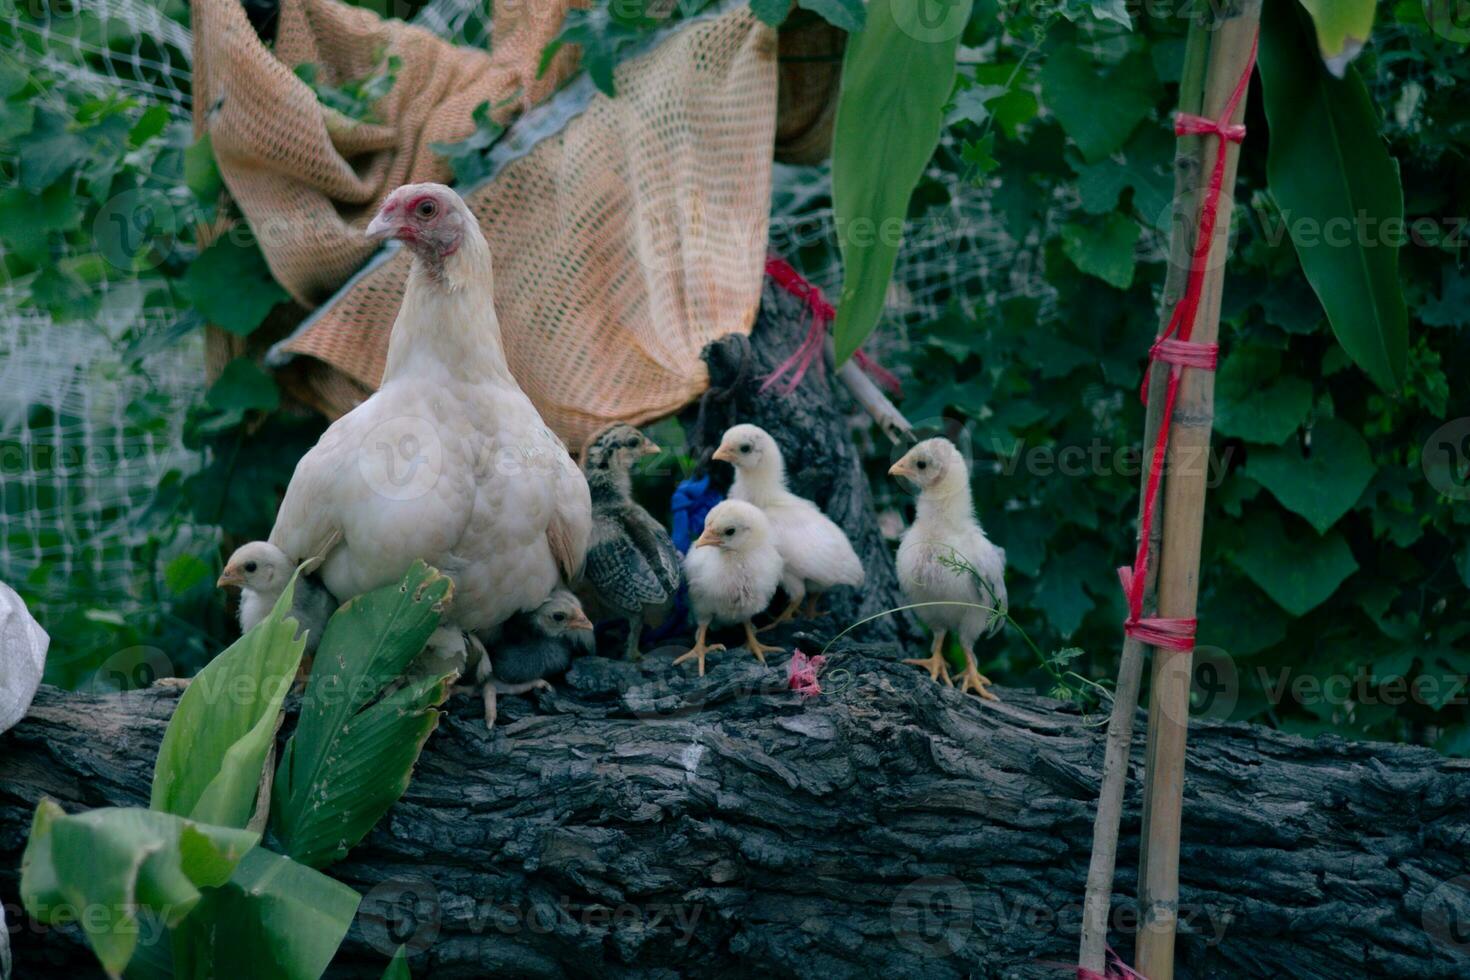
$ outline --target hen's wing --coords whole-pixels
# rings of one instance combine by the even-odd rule
[[[555,510],[547,529],[548,543],[564,582],[572,584],[582,575],[592,529],[590,491],[585,476],[567,454],[564,447],[556,440],[562,462],[557,479]]]
[[[354,413],[348,413],[331,425],[315,446],[302,457],[295,468],[268,540],[283,551],[294,565],[313,558],[322,557],[341,540],[342,530],[336,502],[336,485],[351,462],[348,448],[357,443],[352,434],[360,427]]]

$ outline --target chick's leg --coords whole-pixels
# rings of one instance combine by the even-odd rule
[[[944,642],[947,636],[947,631],[937,629],[934,634],[931,650],[931,657],[924,659],[919,658],[905,659],[905,663],[919,666],[928,670],[931,680],[936,681],[942,678],[946,686],[954,686],[942,650]]]
[[[987,700],[999,700],[997,696],[987,688],[991,681],[978,671],[976,658],[972,649],[967,646],[964,650],[967,666],[960,679],[960,687],[963,692],[972,692]]]
[[[784,610],[772,621],[756,630],[757,633],[764,632],[795,618],[801,604],[801,600],[798,596],[798,598],[791,600]]]
[[[484,716],[487,729],[493,729],[497,715],[497,692],[494,682],[487,681],[483,686],[482,694],[484,706]]]
[[[625,648],[625,659],[629,661],[639,661],[642,657],[639,645],[642,624],[641,617],[634,616],[627,619],[629,631]]]
[[[807,619],[815,618],[823,614],[820,605],[821,593],[817,592],[812,592],[808,594],[805,607],[802,614]]]
[[[697,659],[699,676],[704,676],[705,670],[705,657],[707,653],[726,650],[725,646],[721,644],[706,644],[706,638],[709,622],[702,622],[698,624],[695,644],[689,651],[675,659],[673,663],[677,665],[690,659]]]
[[[746,646],[763,665],[765,661],[765,654],[784,652],[784,648],[762,644],[757,638],[755,628],[750,620],[746,620],[743,624],[746,636]]]

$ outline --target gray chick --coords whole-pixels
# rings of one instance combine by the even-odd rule
[[[476,676],[482,685],[487,728],[493,728],[497,712],[497,694],[521,694],[536,688],[551,688],[546,678],[565,672],[575,654],[594,652],[592,625],[575,595],[565,588],[557,588],[536,610],[516,614],[501,627],[499,636],[480,661]]]
[[[639,644],[642,623],[661,621],[671,608],[681,581],[681,560],[668,532],[631,498],[631,468],[640,457],[659,452],[659,447],[631,425],[618,423],[603,431],[587,446],[581,463],[591,491],[593,528],[585,565],[583,596],[598,615],[615,615],[625,619],[630,627],[624,657],[635,660],[640,657]]]

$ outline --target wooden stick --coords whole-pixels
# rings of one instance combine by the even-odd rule
[[[1146,644],[1125,636],[1109,722],[1089,872],[1086,886],[1078,965],[1101,975],[1105,971],[1108,927],[1122,809]],[[1160,305],[1160,332],[1165,328],[1175,306],[1184,295],[1197,226],[1202,143],[1199,137],[1179,137],[1174,162],[1174,195],[1169,262]],[[1190,24],[1179,94],[1179,112],[1198,114],[1202,104],[1209,39],[1208,27],[1198,18]],[[1145,454],[1155,441],[1162,419],[1168,371],[1150,371],[1142,447]],[[1145,581],[1143,608],[1145,617],[1154,614],[1161,523],[1155,521],[1148,544],[1148,574]],[[1147,488],[1147,472],[1140,476],[1140,513]]]
[[[1172,980],[1178,909],[1179,851],[1192,652],[1159,650],[1154,658],[1150,692],[1149,733],[1143,808],[1145,813],[1139,883],[1140,927],[1135,967],[1151,980]],[[1214,375],[1211,371],[1184,370],[1173,415],[1162,494],[1163,537],[1158,592],[1159,616],[1167,618],[1194,618],[1196,613],[1207,465],[1212,426]],[[1248,0],[1218,21],[1210,47],[1203,105],[1206,118],[1220,118],[1250,59],[1258,32],[1261,0]],[[1191,340],[1203,344],[1216,342],[1240,144],[1227,142],[1220,216],[1210,246],[1199,310]],[[1218,136],[1206,136],[1205,160],[1211,159]],[[1243,97],[1231,121],[1238,123],[1244,118],[1245,102]]]
[[[887,437],[895,444],[912,443],[915,438],[910,424],[901,412],[854,360],[850,359],[838,371],[838,376],[857,402],[873,417]]]

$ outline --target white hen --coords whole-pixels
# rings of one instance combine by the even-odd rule
[[[329,589],[343,600],[400,580],[415,559],[422,559],[454,580],[455,590],[447,624],[469,632],[491,629],[519,610],[535,608],[563,581],[573,581],[582,568],[590,532],[590,496],[585,478],[510,373],[494,307],[490,250],[473,216],[458,194],[439,184],[416,184],[394,190],[366,230],[370,238],[401,240],[413,254],[412,269],[392,332],[379,391],[335,422],[298,464],[269,539],[294,560],[316,554],[338,533],[342,542],[327,555],[320,574]]]
[[[769,522],[758,508],[742,501],[726,500],[713,508],[706,517],[704,529],[685,557],[685,571],[691,609],[697,627],[696,644],[687,652],[674,660],[675,665],[694,658],[703,677],[706,653],[726,649],[722,644],[709,645],[705,639],[710,626],[743,623],[747,648],[763,663],[767,652],[780,652],[782,648],[760,644],[750,619],[767,608],[781,580],[782,560],[773,540]]]
[[[794,617],[804,598],[811,596],[806,615],[814,615],[822,592],[841,585],[861,586],[866,578],[863,566],[845,533],[811,501],[787,490],[783,455],[773,436],[756,425],[740,424],[728,429],[712,458],[729,462],[735,469],[735,479],[728,498],[756,505],[769,520],[784,566],[781,583],[790,603],[775,622],[783,622]]]
[[[920,488],[915,520],[902,537],[896,564],[900,585],[908,601],[919,605],[914,612],[935,632],[930,658],[905,661],[927,668],[932,678],[952,683],[943,656],[943,644],[949,632],[957,633],[968,663],[960,681],[962,689],[993,700],[988,678],[979,673],[973,647],[982,633],[993,632],[1002,624],[1008,601],[1004,579],[1005,552],[987,538],[975,516],[967,466],[957,447],[944,438],[933,438],[917,444],[889,470],[890,474],[908,478]]]

